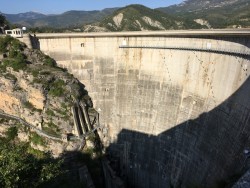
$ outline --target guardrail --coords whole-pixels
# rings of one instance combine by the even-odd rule
[[[195,51],[209,52],[212,53],[227,54],[237,56],[250,56],[250,50],[246,51],[236,50],[229,50],[218,48],[212,49],[214,48],[202,48],[184,47],[166,46],[136,46],[122,45],[118,47],[121,48],[134,48],[151,49],[161,49],[178,50]]]
[[[50,139],[55,140],[61,141],[63,139],[59,136],[57,137],[49,134],[41,130],[30,124],[21,118],[19,117],[4,113],[5,112],[0,112],[0,115],[7,117],[11,119],[14,119],[18,121],[22,124],[29,127],[35,131],[36,131],[36,133],[40,135]]]

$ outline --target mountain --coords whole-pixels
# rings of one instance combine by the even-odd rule
[[[4,14],[8,20],[12,23],[18,24],[22,26],[37,28],[47,28],[44,32],[51,32],[48,28],[56,28],[61,32],[62,28],[73,27],[81,28],[84,26],[83,30],[86,32],[93,32],[122,31],[155,30],[180,29],[190,29],[213,28],[250,28],[250,0],[186,0],[179,4],[155,9],[151,9],[141,5],[131,5],[121,8],[109,8],[101,10],[87,11],[70,11],[56,15],[46,15],[39,13],[31,12],[16,14]],[[81,32],[81,29],[76,30]]]
[[[15,14],[3,14],[7,19],[9,21],[13,23],[15,23],[26,20],[30,20],[42,18],[46,17],[46,15],[43,15],[45,14],[30,11],[30,12]]]
[[[30,27],[48,27],[61,28],[65,27],[82,25],[88,23],[99,21],[104,18],[104,17],[113,13],[117,8],[109,8],[99,11],[76,11],[74,10],[62,13],[63,14],[55,15],[45,15],[32,12],[25,13],[19,14],[5,14],[6,17],[10,22]]]
[[[199,24],[207,27],[208,28],[221,28],[244,27],[250,27],[250,0],[187,0],[180,4],[167,7],[159,8],[157,10],[167,13],[173,16],[176,16],[180,18],[184,18],[190,21],[195,21]]]
[[[93,28],[89,25],[85,26],[85,31],[95,31],[96,27],[100,28],[104,31],[130,31],[153,30],[157,30],[180,29],[184,29],[188,27],[183,19],[175,18],[175,17],[147,7],[140,5],[130,5],[123,8],[117,10],[111,15],[102,20],[100,23],[92,24]],[[199,25],[194,22],[188,26],[191,27],[195,27]]]
[[[188,12],[206,10],[216,8],[220,8],[233,5],[240,3],[250,2],[248,1],[250,0],[186,0],[179,4],[163,8],[158,8],[158,10],[160,10],[171,13],[184,12]]]

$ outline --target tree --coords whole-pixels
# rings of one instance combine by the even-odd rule
[[[28,143],[21,142],[17,143],[18,142],[12,142],[8,141],[8,139],[0,137],[0,187],[4,187],[8,188],[15,187],[37,187],[54,180],[58,176],[62,173],[61,166],[61,160],[52,159],[50,155],[44,152],[44,157],[39,159],[34,155],[28,152],[29,147],[30,147]],[[12,134],[14,129],[12,129],[10,135],[13,136]]]

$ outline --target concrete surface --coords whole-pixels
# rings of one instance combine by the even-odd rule
[[[131,33],[79,34],[37,34],[41,50],[54,58],[60,66],[66,68],[83,83],[91,96],[95,107],[100,112],[100,124],[104,126],[102,139],[109,154],[118,163],[114,166],[130,187],[218,187],[228,183],[235,174],[244,173],[242,169],[244,159],[243,150],[250,146],[250,98],[250,61],[249,56],[234,56],[226,54],[189,50],[142,48],[119,48],[120,45],[137,46],[163,46],[170,45],[183,47],[210,48],[221,48],[249,52],[250,42],[250,30],[232,30],[213,31],[194,31]]]

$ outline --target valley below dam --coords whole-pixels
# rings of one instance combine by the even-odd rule
[[[37,34],[38,41],[31,43],[48,55],[54,58],[59,66],[65,68],[82,82],[92,100],[95,108],[99,113],[101,129],[99,134],[107,155],[110,159],[111,165],[128,187],[144,188],[183,187],[224,187],[237,181],[250,167],[244,151],[250,150],[250,31],[224,31],[212,31],[214,32],[201,31],[196,33],[187,32],[138,32],[98,34]]]

